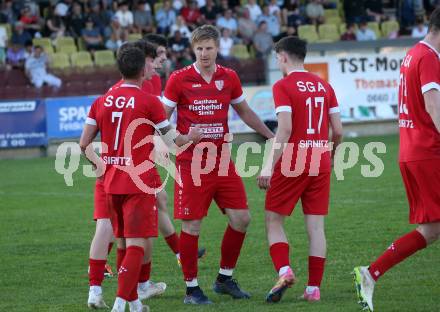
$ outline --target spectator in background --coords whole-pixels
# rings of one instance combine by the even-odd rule
[[[51,12],[46,22],[46,36],[50,37],[52,40],[56,40],[59,36],[60,37],[64,36],[66,29],[66,27],[63,18],[60,16],[55,12]]]
[[[306,7],[306,16],[309,22],[310,23],[315,25],[324,23],[324,10],[323,6],[320,2],[320,0],[310,0]]]
[[[370,21],[379,22],[379,23],[385,20],[386,20],[386,16],[384,14],[383,9],[383,5],[382,0],[365,0],[365,5],[367,16]]]
[[[114,51],[117,51],[122,44],[124,42],[118,37],[118,33],[116,32],[112,32],[110,38],[106,41],[105,45],[106,49]]]
[[[206,0],[196,0],[197,4],[197,7],[200,8],[204,7],[206,4]]]
[[[74,4],[72,0],[64,0],[57,2],[57,4],[55,6],[55,13],[62,17],[67,17],[68,13],[70,13],[73,6],[76,2]]]
[[[424,15],[424,8],[422,0],[399,0],[398,3],[398,13],[400,17],[400,24],[402,29],[406,29],[413,26],[416,22],[416,18]]]
[[[188,6],[185,6],[181,11],[181,15],[184,19],[189,28],[189,29],[193,30],[194,29],[199,25],[199,20],[200,22],[201,15],[200,11],[197,6],[197,1],[193,0],[189,0],[189,2]]]
[[[33,54],[26,60],[25,67],[25,71],[32,84],[37,88],[41,88],[45,82],[50,86],[58,88],[61,87],[62,82],[59,78],[53,75],[48,73],[46,69],[48,61],[48,59],[41,46],[35,46]]]
[[[86,21],[86,26],[82,31],[82,38],[84,41],[86,45],[87,50],[92,51],[96,50],[100,50],[104,48],[104,42],[102,37],[98,28],[94,26],[93,20],[89,17]]]
[[[184,19],[180,14],[176,19],[176,23],[171,26],[170,32],[170,36],[173,36],[176,31],[178,31],[184,38],[188,38],[188,40],[191,36],[191,32],[187,25]]]
[[[23,69],[25,60],[25,52],[23,47],[24,46],[13,42],[12,43],[8,49],[7,48],[6,59],[7,68],[8,70],[13,69]]]
[[[256,0],[249,0],[247,4],[244,6],[249,10],[250,16],[250,17],[255,23],[257,19],[262,13],[262,11],[260,7],[256,2]]]
[[[115,34],[116,42],[120,42],[118,41],[125,42],[128,38],[128,34],[120,25],[117,17],[115,16],[113,16],[110,26],[111,26],[112,34]]]
[[[94,24],[99,30],[102,36],[106,38],[110,37],[111,33],[110,22],[111,24],[112,12],[106,8],[106,1],[102,1],[101,5],[98,1],[93,1],[90,5],[90,11],[87,17],[92,19]]]
[[[15,25],[14,31],[12,35],[11,42],[15,44],[17,44],[23,48],[27,41],[32,41],[32,39],[31,35],[27,32],[24,31],[24,27],[22,22],[16,22]]]
[[[269,13],[276,16],[279,20],[280,24],[282,22],[281,15],[281,9],[279,5],[277,0],[270,0],[269,5]]]
[[[223,16],[221,16],[218,18],[216,26],[221,29],[226,28],[230,29],[232,37],[233,36],[235,36],[237,32],[238,26],[237,21],[233,16],[232,10],[230,9],[229,9],[225,11]]]
[[[206,24],[215,25],[217,18],[217,16],[220,12],[219,8],[215,4],[214,0],[207,0],[205,6],[201,7],[200,11],[201,15],[201,22],[202,24]]]
[[[357,41],[367,41],[376,40],[377,38],[375,32],[369,28],[367,22],[362,22],[359,24],[359,28],[357,32],[356,33],[356,37]]]
[[[263,6],[263,13],[257,19],[256,23],[259,24],[264,21],[265,23],[266,21],[268,31],[272,36],[275,41],[280,34],[280,24],[278,18],[274,15],[270,13],[270,9],[268,5]]]
[[[75,2],[72,6],[72,12],[67,19],[67,29],[71,36],[75,38],[77,38],[81,36],[82,29],[85,27],[85,17],[83,13],[81,5],[79,3]],[[56,14],[60,16],[60,12],[55,11],[55,15]]]
[[[271,53],[273,46],[273,39],[271,35],[268,31],[267,23],[263,21],[258,24],[258,29],[256,34],[254,35],[253,40],[254,47],[256,51],[256,56],[259,58],[267,58],[267,56]]]
[[[219,54],[221,58],[226,59],[230,59],[231,57],[232,48],[234,44],[233,40],[231,37],[231,33],[230,29],[224,27],[221,31],[221,35],[219,45]]]
[[[184,1],[186,0],[173,0],[172,7],[175,11],[176,12],[180,12],[183,7],[184,7],[186,2]]]
[[[182,56],[181,54],[185,49],[189,49],[190,45],[189,44],[189,39],[183,36],[180,32],[181,31],[176,30],[173,35],[169,40],[169,45],[173,53],[177,54],[177,58]]]
[[[322,2],[324,9],[337,9],[337,7],[338,1],[330,0],[323,0]]]
[[[144,34],[146,33],[155,32],[154,23],[153,18],[151,12],[151,8],[148,3],[147,3],[143,0],[142,0],[137,4],[137,8],[134,12],[134,28],[136,32]]]
[[[6,0],[0,4],[1,6],[0,17],[1,23],[8,24],[13,24],[16,22],[17,18],[14,12],[12,7],[13,3],[12,0]]]
[[[301,14],[300,12],[299,5],[299,0],[287,0],[285,5],[283,6],[282,11],[282,23],[285,25],[296,28],[304,23],[304,19]]]
[[[119,23],[123,30],[125,30],[132,33],[134,20],[133,14],[129,9],[128,2],[124,2],[119,3],[118,10],[115,14],[116,19],[117,18]]]
[[[345,15],[346,23],[359,23],[364,21],[366,17],[365,16],[366,12],[364,4],[364,0],[344,0],[343,6]]]
[[[247,8],[243,8],[241,15],[238,20],[238,30],[237,28],[238,35],[242,40],[244,44],[248,45],[252,43],[253,37],[257,31],[257,27],[256,23],[252,20],[251,21],[249,11]]]
[[[172,9],[171,4],[169,0],[165,0],[162,8],[157,11],[156,15],[157,29],[158,33],[163,34],[168,34],[171,26],[175,23],[176,19],[176,14],[174,10]]]
[[[41,33],[39,33],[41,29],[41,26],[39,16],[33,14],[29,6],[25,6],[22,11],[21,14],[20,22],[22,22],[25,30],[27,32],[33,37],[38,33],[39,35],[37,36],[41,37]]]
[[[34,42],[30,41],[26,43],[24,49],[25,60],[27,60],[32,54],[34,50],[33,43]]]
[[[425,37],[428,32],[428,26],[425,25],[423,17],[419,17],[416,22],[417,22],[415,26],[413,27],[411,35],[412,38],[421,38]]]
[[[7,40],[8,38],[6,29],[4,26],[0,26],[0,65],[4,65],[6,60],[6,52]]]
[[[220,0],[219,13],[219,15],[223,15],[225,12],[227,10],[231,8],[229,5],[229,4],[228,0]]]
[[[347,24],[347,26],[346,30],[341,36],[341,41],[355,41],[357,40],[356,33],[356,28],[355,24],[351,23],[352,24]]]

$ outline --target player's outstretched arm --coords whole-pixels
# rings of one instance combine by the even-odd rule
[[[231,105],[243,121],[247,125],[253,129],[260,134],[268,139],[274,138],[274,135],[270,129],[264,124],[253,110],[248,105],[246,100],[245,100],[237,104]]]
[[[270,152],[266,162],[258,178],[258,186],[262,189],[268,189],[270,186],[270,180],[275,166],[278,161],[281,157],[284,150],[290,138],[292,130],[292,119],[291,112],[279,112],[277,115],[278,122],[278,126],[274,141]]]
[[[440,92],[436,89],[431,89],[423,94],[425,103],[426,110],[431,117],[436,128],[439,133],[440,133]]]
[[[333,142],[333,146],[331,154],[331,158],[334,159],[334,155],[337,147],[342,142],[343,134],[343,129],[342,122],[340,117],[340,113],[333,113],[331,114],[330,115],[330,124],[332,132],[331,139],[332,144]]]
[[[161,133],[161,137],[165,144],[169,147],[173,147],[174,144],[180,147],[189,144],[196,144],[200,141],[202,137],[202,133],[200,127],[198,126],[189,129],[189,134],[185,135],[179,133],[170,125],[168,125],[159,129],[160,133]]]

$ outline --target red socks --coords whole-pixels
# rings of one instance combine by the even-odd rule
[[[124,259],[126,253],[126,249],[122,249],[118,248],[117,250],[116,267],[116,271],[118,272],[121,265]]]
[[[182,231],[180,237],[179,247],[180,251],[180,257],[182,268],[183,273],[185,281],[190,281],[197,277],[198,269],[198,241],[199,235],[192,235]]]
[[[89,259],[89,285],[92,286],[101,286],[104,276],[106,260],[101,260]]]
[[[375,262],[370,265],[369,270],[372,277],[375,281],[391,268],[399,263],[416,252],[428,246],[426,240],[422,234],[416,230],[414,230],[395,241]]]
[[[150,279],[151,267],[151,260],[149,263],[143,264],[142,265],[139,278],[139,283],[143,283],[148,281]]]
[[[141,269],[144,253],[143,248],[136,246],[130,246],[126,248],[126,253],[119,270],[118,281],[118,285],[117,296],[127,301],[132,301],[137,299],[137,286]]]
[[[175,233],[174,233],[165,238],[166,242],[170,248],[174,253],[174,254],[178,254],[179,252],[179,238],[177,234]]]
[[[308,261],[309,277],[307,286],[313,286],[320,287],[324,271],[325,263],[326,259],[321,257],[309,256]]]
[[[235,230],[228,224],[228,226],[224,234],[221,247],[221,255],[220,268],[229,270],[235,268],[246,234]]]
[[[278,273],[280,269],[281,268],[285,266],[290,266],[289,253],[289,247],[288,243],[283,242],[279,242],[270,246],[270,253],[274,267],[277,272]]]

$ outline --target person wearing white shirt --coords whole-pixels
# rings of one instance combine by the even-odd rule
[[[428,28],[424,23],[424,22],[423,18],[419,19],[418,18],[416,25],[413,27],[411,35],[412,38],[422,38],[426,36],[428,32]]]
[[[232,31],[231,32],[232,35],[235,36],[238,27],[237,20],[233,17],[231,8],[225,11],[224,16],[219,17],[217,21],[216,26],[221,29],[223,28],[227,28]]]
[[[33,54],[26,60],[25,65],[25,71],[31,82],[36,88],[41,88],[45,82],[50,86],[59,88],[63,82],[59,78],[47,72],[46,67],[48,61],[47,56],[43,52],[43,48],[40,46],[35,46]]]
[[[188,39],[191,38],[191,32],[186,24],[185,20],[184,19],[180,14],[176,19],[176,23],[171,26],[170,32],[170,36],[174,36],[175,31],[179,31],[182,36],[183,37]]]
[[[258,16],[262,14],[262,11],[260,7],[256,2],[256,0],[249,0],[245,7],[249,10],[250,16],[250,18],[254,21],[256,21],[258,17]]]
[[[366,22],[362,22],[359,26],[359,30],[356,33],[356,37],[357,41],[367,41],[376,40],[377,38],[375,32],[369,28],[368,29],[368,25]]]
[[[115,15],[115,16],[118,20],[119,23],[122,28],[131,28],[134,22],[134,19],[133,14],[128,8],[128,3],[124,2],[122,2],[119,6],[119,8]]]
[[[233,44],[233,39],[230,37],[231,33],[230,29],[224,27],[221,31],[222,35],[220,39],[219,49],[219,53],[221,57],[226,59],[231,57],[231,52],[234,42]]]

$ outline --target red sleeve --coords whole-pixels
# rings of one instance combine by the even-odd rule
[[[231,99],[231,104],[237,104],[242,102],[246,99],[245,98],[242,88],[241,82],[236,72],[235,71],[231,71],[232,88]]]
[[[279,81],[273,85],[273,93],[275,108],[275,110],[277,114],[281,112],[292,112],[292,106],[290,98],[287,92],[283,86],[282,81]]]
[[[97,111],[98,103],[101,98],[102,97],[98,97],[92,104],[85,123],[91,125],[97,126]]]
[[[174,72],[167,81],[164,93],[162,100],[164,104],[170,107],[176,107],[177,103],[179,102],[180,92],[179,92],[181,88],[178,85],[178,77]]]
[[[169,125],[168,119],[167,119],[165,110],[162,103],[157,97],[153,96],[148,96],[149,117],[150,119],[159,129],[165,127]]]
[[[340,112],[340,110],[337,99],[335,93],[333,89],[330,85],[328,85],[329,89],[329,114],[338,113]]]
[[[438,56],[432,52],[428,53],[422,57],[419,63],[419,71],[421,87],[422,94],[432,89],[436,89],[436,90],[440,91],[440,60]]]

